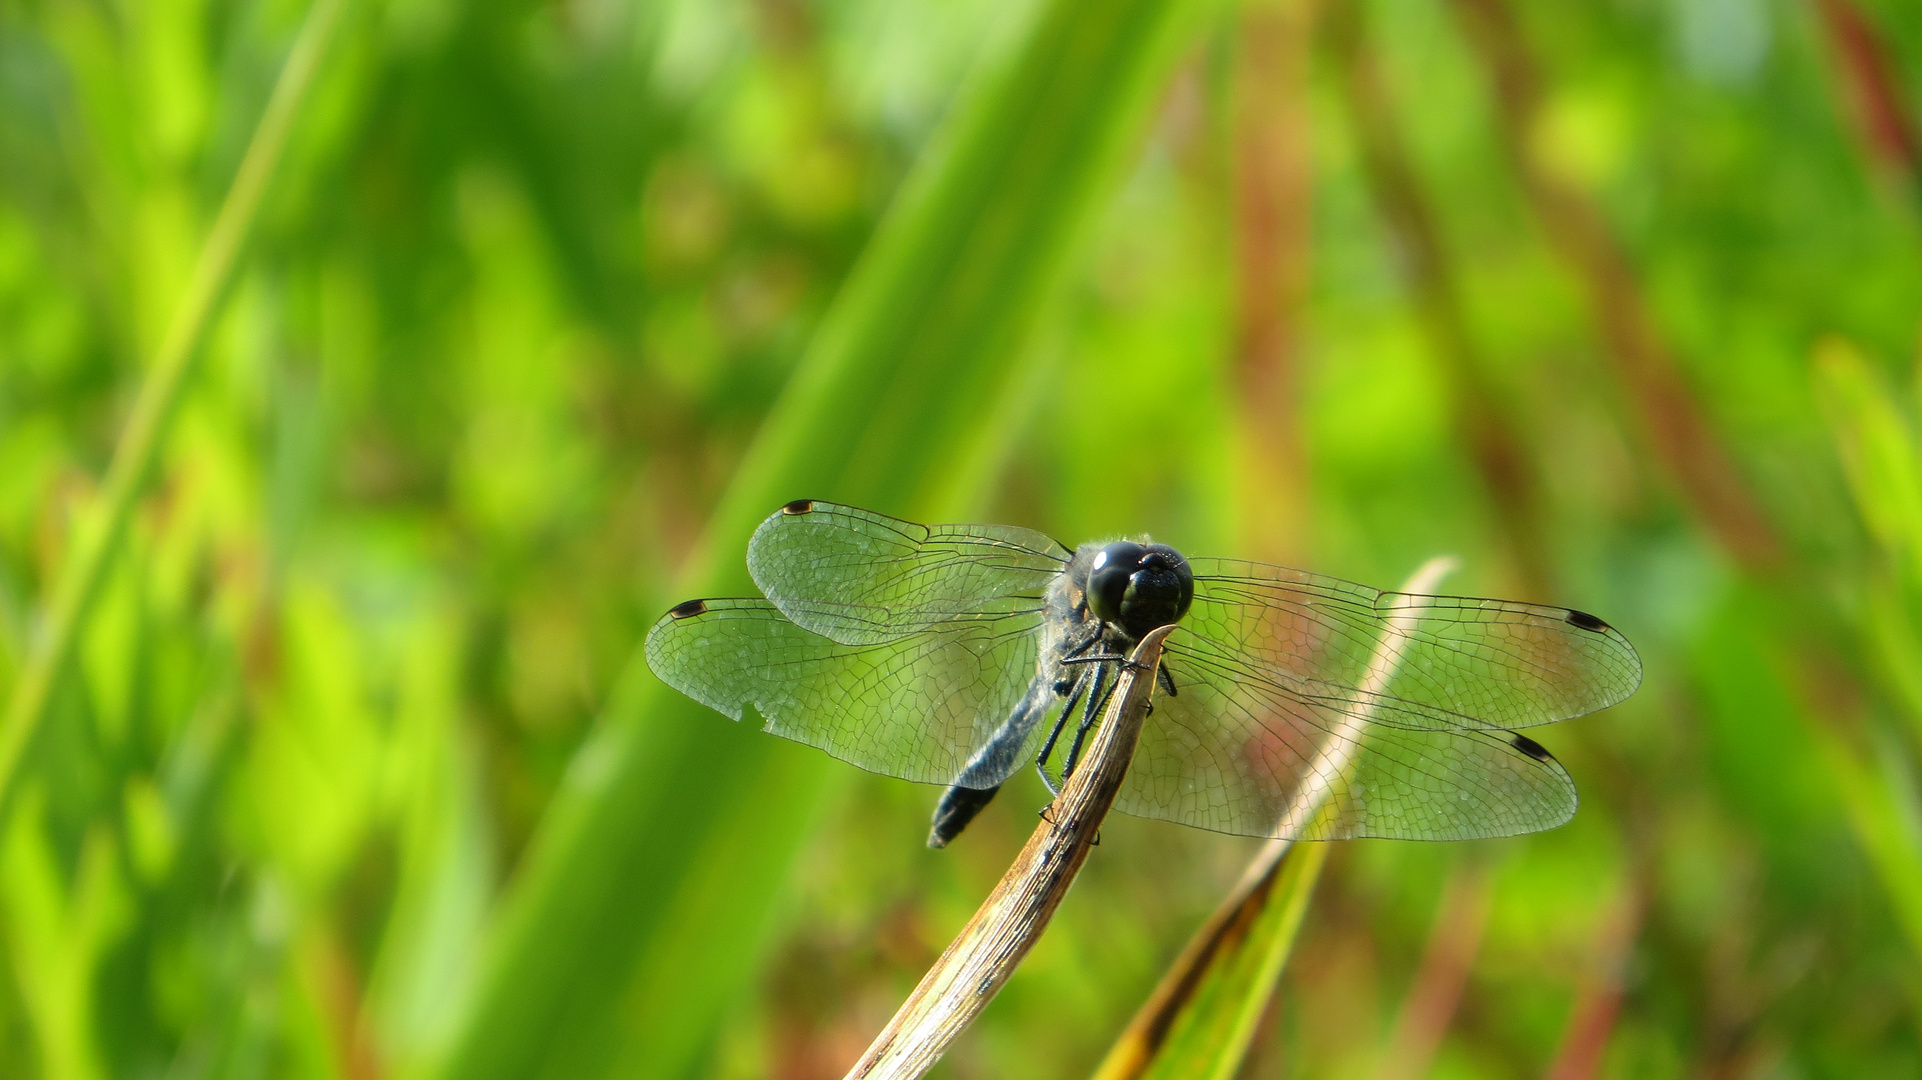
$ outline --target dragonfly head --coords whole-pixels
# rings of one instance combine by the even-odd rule
[[[1119,627],[1130,639],[1138,639],[1157,627],[1177,622],[1188,612],[1193,597],[1195,579],[1185,558],[1170,546],[1119,541],[1107,545],[1097,552],[1090,566],[1086,596],[1089,609],[1098,619]]]

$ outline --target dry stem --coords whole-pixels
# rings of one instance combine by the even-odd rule
[[[1907,105],[1900,75],[1891,61],[1887,44],[1871,19],[1853,0],[1815,0],[1814,5],[1829,39],[1842,95],[1871,167],[1899,181],[1912,197],[1922,193],[1922,144]]]
[[[1078,872],[1124,778],[1149,706],[1163,643],[1172,626],[1146,634],[1126,666],[1090,750],[1004,877],[847,1076],[907,1080],[924,1075],[951,1042],[993,997],[1039,937]]]
[[[1310,499],[1300,423],[1299,388],[1302,319],[1306,305],[1311,245],[1312,123],[1309,102],[1310,48],[1320,0],[1255,0],[1242,6],[1235,73],[1233,181],[1237,318],[1238,455],[1244,487],[1240,501],[1243,541],[1255,557],[1285,563],[1298,561],[1305,546]]]
[[[1526,599],[1541,601],[1554,593],[1542,533],[1539,483],[1525,438],[1512,419],[1512,410],[1492,378],[1470,324],[1454,257],[1446,248],[1441,225],[1396,122],[1393,102],[1368,31],[1365,12],[1356,5],[1339,5],[1332,11],[1330,39],[1340,65],[1365,178],[1381,215],[1400,244],[1414,307],[1450,387],[1457,439],[1481,475]]]
[[[1588,1080],[1599,1073],[1626,991],[1626,969],[1639,934],[1647,903],[1646,886],[1633,872],[1607,914],[1597,937],[1593,969],[1583,977],[1558,1054],[1545,1075],[1551,1080]]]
[[[1453,1021],[1487,923],[1492,901],[1492,875],[1485,861],[1471,857],[1455,870],[1446,888],[1417,972],[1400,1010],[1375,1080],[1416,1080],[1429,1074],[1435,1057]]]
[[[1650,313],[1628,258],[1594,199],[1546,165],[1529,139],[1544,109],[1544,85],[1508,0],[1454,0],[1469,38],[1490,72],[1500,136],[1527,196],[1553,243],[1573,267],[1589,293],[1599,331],[1615,361],[1615,372],[1644,424],[1651,446],[1696,514],[1726,550],[1757,576],[1767,576],[1783,566],[1785,549],[1682,372]]]

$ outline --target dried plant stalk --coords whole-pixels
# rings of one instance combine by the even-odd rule
[[[1448,881],[1417,971],[1399,1011],[1384,1054],[1375,1074],[1375,1080],[1418,1080],[1429,1075],[1436,1056],[1452,1024],[1477,955],[1492,906],[1493,876],[1487,860],[1471,856],[1459,865]]]
[[[952,1040],[986,1006],[1040,936],[1082,864],[1124,778],[1149,707],[1164,640],[1173,627],[1160,627],[1144,637],[1127,663],[1089,751],[1001,881],[846,1077],[906,1080],[926,1074]]]

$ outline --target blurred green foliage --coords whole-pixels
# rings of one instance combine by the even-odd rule
[[[1541,78],[1539,111],[1517,132],[1465,12],[1488,0],[1377,0],[1359,46],[1337,49],[1301,0],[1235,5],[1064,0],[350,0],[141,502],[0,815],[0,1076],[839,1076],[1007,864],[1042,797],[1023,777],[947,852],[921,847],[934,791],[864,775],[680,701],[632,661],[644,628],[685,594],[742,588],[741,538],[787,497],[844,497],[894,514],[1023,523],[1068,540],[1145,531],[1195,553],[1275,556],[1382,585],[1444,550],[1464,558],[1457,587],[1597,610],[1641,647],[1649,680],[1625,706],[1542,734],[1582,785],[1582,813],[1552,834],[1456,846],[1362,842],[1334,848],[1244,1076],[1383,1076],[1449,919],[1440,900],[1465,865],[1487,868],[1486,917],[1427,1076],[1533,1077],[1594,1047],[1601,1076],[1850,1077],[1922,1074],[1922,387],[1913,368],[1922,298],[1915,162],[1872,123],[1876,71],[1897,115],[1922,97],[1921,27],[1896,3],[1677,0],[1575,6],[1509,0]],[[0,0],[0,696],[14,693],[126,419],[308,6],[301,0]],[[1253,850],[1249,842],[1117,818],[1047,937],[941,1068],[952,1077],[1086,1074]],[[1515,165],[1516,144],[1539,171],[1592,203],[1692,400],[1783,554],[1757,565],[1676,478],[1583,270]],[[1414,251],[1363,151],[1351,66],[1375,64],[1454,283],[1474,378],[1438,345]],[[1508,498],[1461,417],[1498,417],[1520,446],[1541,575],[1516,554]],[[1835,31],[1839,9],[1871,33],[1879,68]],[[1259,88],[1299,60],[1286,117]]]

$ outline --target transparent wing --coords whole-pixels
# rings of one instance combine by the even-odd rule
[[[1597,618],[1575,611],[1492,600],[1385,593],[1339,580],[1259,563],[1196,558],[1196,597],[1181,631],[1171,638],[1164,660],[1178,695],[1158,697],[1117,805],[1126,812],[1232,833],[1329,839],[1367,836],[1435,840],[1505,835],[1554,827],[1572,816],[1577,798],[1566,772],[1538,743],[1510,731],[1592,712],[1626,698],[1640,682],[1640,661],[1625,638]]]
[[[1115,806],[1124,812],[1228,833],[1313,839],[1381,838],[1451,840],[1508,835],[1550,828],[1569,820],[1576,806],[1576,791],[1565,770],[1534,741],[1512,733],[1475,729],[1449,731],[1390,726],[1353,718],[1349,709],[1304,700],[1266,681],[1248,679],[1249,658],[1184,630],[1171,638],[1163,659],[1178,694],[1157,696]]]
[[[1641,665],[1635,650],[1618,631],[1585,612],[1496,600],[1386,593],[1353,583],[1268,564],[1195,558],[1196,598],[1183,625],[1226,679],[1256,683],[1309,709],[1362,710],[1373,724],[1420,730],[1515,730],[1591,713],[1627,698],[1640,683]],[[1411,615],[1414,621],[1394,643],[1392,676],[1383,684],[1364,690],[1364,676],[1393,614]]]
[[[1060,545],[1040,532],[992,524],[925,526],[842,505],[804,499],[786,505],[763,522],[748,545],[748,567],[758,588],[795,624],[846,645],[876,644],[954,621],[998,621],[1014,613],[1039,608],[1044,592],[1071,555]]]
[[[1019,707],[1035,678],[1039,608],[949,622],[873,644],[844,645],[799,627],[765,599],[692,600],[669,611],[649,632],[645,646],[649,666],[664,682],[736,721],[750,705],[763,718],[765,730],[818,748],[869,771],[926,783],[952,784],[967,768],[969,786],[993,786],[1032,753],[1027,735],[992,754],[992,769],[976,758]]]

